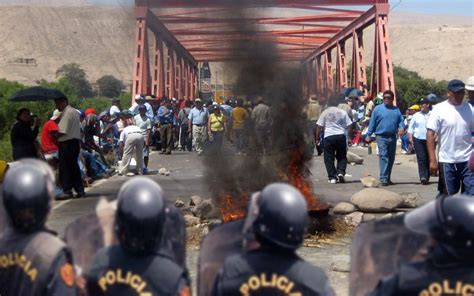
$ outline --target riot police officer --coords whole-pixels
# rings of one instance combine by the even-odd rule
[[[74,271],[71,254],[65,244],[53,233],[45,228],[45,224],[52,205],[54,182],[54,175],[49,167],[44,163],[38,160],[24,159],[6,172],[2,192],[3,205],[9,219],[9,226],[0,239],[0,295],[4,296],[13,295],[77,295]]]
[[[262,192],[253,195],[247,219],[248,224],[250,224],[256,240],[261,245],[257,249],[246,252],[242,255],[235,255],[228,258],[219,272],[214,285],[213,295],[224,295],[228,296],[237,295],[334,295],[324,272],[320,269],[306,262],[297,255],[296,251],[303,242],[307,224],[307,207],[305,199],[297,189],[287,184],[275,183],[264,188]]]
[[[428,235],[433,239],[434,243],[430,250],[427,258],[423,261],[401,265],[399,273],[380,281],[375,290],[369,295],[474,295],[474,198],[465,196],[455,197],[443,197],[429,203],[405,216],[404,221],[405,226],[412,231],[422,234]]]
[[[116,296],[125,295],[190,295],[189,281],[186,270],[165,256],[159,253],[159,248],[166,216],[166,206],[163,192],[160,186],[146,177],[136,177],[123,185],[118,194],[118,206],[115,218],[115,231],[120,245],[103,248],[97,252],[93,264],[86,276],[88,291],[90,295],[112,295]]]

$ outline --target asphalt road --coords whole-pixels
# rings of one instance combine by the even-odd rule
[[[186,201],[191,195],[199,195],[203,197],[210,197],[204,182],[202,158],[193,153],[185,152],[176,152],[171,155],[152,154],[149,167],[155,172],[148,176],[159,183],[163,188],[169,201],[173,202],[178,198]],[[312,174],[310,177],[315,195],[332,206],[341,201],[349,201],[351,196],[363,188],[359,179],[368,174],[378,177],[378,155],[368,155],[365,149],[352,148],[351,151],[364,157],[364,164],[353,166],[349,165],[346,172],[353,177],[346,177],[346,184],[328,184],[322,156],[314,156],[310,168]],[[87,198],[56,202],[48,223],[51,228],[57,231],[62,235],[66,226],[80,216],[93,212],[98,201],[102,197],[111,200],[115,199],[120,186],[131,177],[115,176],[108,179],[96,182],[87,192]],[[305,259],[323,268],[329,276],[337,295],[348,295],[348,272],[335,271],[333,266],[348,266],[351,236],[345,236],[333,242],[323,243],[316,248],[312,247],[305,247],[300,249],[299,254]],[[433,179],[430,185],[423,186],[419,184],[417,168],[414,155],[397,155],[393,173],[393,181],[395,185],[384,188],[398,193],[407,192],[420,193],[422,204],[435,198],[437,177]],[[197,275],[196,269],[199,252],[199,247],[192,246],[187,249],[187,264],[194,286]],[[159,169],[164,167],[170,171],[169,177],[156,174]],[[230,156],[238,160],[239,156]]]

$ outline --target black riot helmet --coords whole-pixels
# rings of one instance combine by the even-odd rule
[[[407,228],[415,232],[431,236],[440,243],[448,245],[457,248],[467,248],[474,251],[474,198],[467,196],[449,196],[440,198],[429,203],[418,209],[406,214],[404,222]]]
[[[28,233],[44,227],[54,196],[54,175],[48,165],[39,160],[26,159],[18,162],[7,171],[4,180],[2,192],[4,207],[16,231]]]
[[[302,244],[306,230],[307,224],[307,204],[302,194],[295,188],[289,184],[281,183],[274,183],[267,186],[258,194],[254,196],[256,206],[249,210],[249,215],[254,215],[253,227],[257,240],[263,245],[270,245],[289,250],[295,250]]]
[[[159,185],[153,181],[145,177],[136,177],[122,185],[118,195],[118,205],[115,222],[115,230],[119,241],[121,245],[126,251],[136,255],[143,255],[153,253],[159,245],[161,239],[165,218],[166,208],[163,191]]]

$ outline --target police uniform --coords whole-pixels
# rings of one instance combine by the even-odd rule
[[[425,261],[402,265],[398,274],[383,280],[379,283],[376,289],[370,294],[371,296],[380,295],[418,295],[422,296],[435,295],[474,295],[474,263],[472,259],[464,258],[455,258],[442,250],[442,248],[437,247],[432,255]]]
[[[151,254],[146,256],[134,256],[128,253],[120,246],[112,246],[100,250],[93,260],[93,264],[90,270],[87,274],[87,286],[88,290],[91,295],[113,295],[117,296],[124,295],[140,295],[144,296],[161,295],[189,295],[189,282],[185,270],[169,259],[163,256],[155,254]]]
[[[326,276],[322,270],[306,262],[294,253],[290,252],[281,252],[274,250],[255,250],[242,255],[235,255],[227,259],[217,278],[213,294],[216,296],[249,295],[290,295],[294,296],[313,295],[332,295],[332,290],[329,284]]]
[[[54,235],[47,231],[43,230],[31,233],[20,233],[13,231],[9,231],[4,235],[0,241],[0,295],[5,296],[16,295],[14,296],[58,295],[65,296],[77,294],[75,283],[74,271],[70,252],[64,243]]]
[[[429,236],[437,243],[430,251],[428,257],[425,261],[405,264],[401,265],[399,273],[386,279],[381,280],[371,295],[419,295],[423,296],[434,295],[474,295],[474,200],[469,196],[459,196],[455,197],[442,197],[430,202],[404,216],[404,224],[409,230]]]

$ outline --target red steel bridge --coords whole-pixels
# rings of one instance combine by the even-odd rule
[[[134,51],[133,96],[137,94],[148,94],[160,97],[194,97],[197,93],[199,62],[236,62],[246,58],[235,49],[235,40],[260,40],[277,44],[282,60],[300,62],[304,72],[302,85],[305,96],[312,94],[323,95],[335,92],[344,87],[355,87],[365,91],[364,87],[367,82],[364,30],[374,27],[375,33],[373,48],[371,81],[367,92],[374,93],[389,89],[394,91],[394,82],[387,21],[389,10],[388,0],[191,0],[135,0],[136,35]],[[238,5],[240,9],[248,9],[253,12],[244,16],[232,13]],[[352,45],[352,56],[346,56],[347,43]]]

